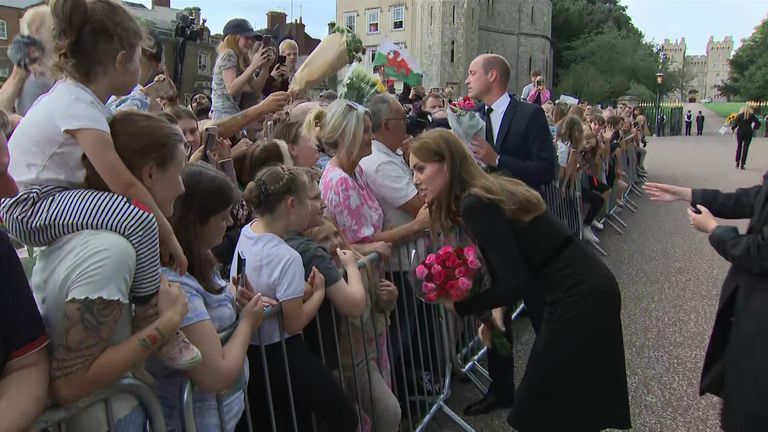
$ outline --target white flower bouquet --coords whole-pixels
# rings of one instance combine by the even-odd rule
[[[464,143],[471,154],[473,149],[471,148],[472,139],[476,136],[485,137],[485,122],[477,112],[464,110],[458,108],[450,105],[446,111],[449,124],[452,130]],[[475,157],[475,161],[482,167],[485,168],[485,164]]]

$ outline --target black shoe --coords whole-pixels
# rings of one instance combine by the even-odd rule
[[[464,416],[470,417],[489,413],[495,410],[502,409],[507,409],[513,406],[513,402],[506,402],[499,399],[491,393],[487,393],[484,397],[479,400],[469,404],[464,411]]]
[[[740,169],[742,170],[745,170],[745,166],[743,165],[742,164]]]
[[[739,166],[739,164],[737,161],[736,163],[736,167],[738,170]]]

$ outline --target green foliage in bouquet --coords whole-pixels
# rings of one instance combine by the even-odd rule
[[[381,86],[380,82],[372,73],[368,72],[364,66],[358,63],[351,68],[344,80],[339,91],[339,97],[345,99],[355,102],[364,106],[371,97],[381,91]]]
[[[329,34],[338,33],[345,35],[346,39],[347,51],[350,63],[358,62],[362,62],[362,56],[365,52],[365,49],[361,40],[352,30],[344,26],[336,24]]]

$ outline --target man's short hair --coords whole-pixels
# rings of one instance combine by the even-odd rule
[[[397,102],[393,96],[387,93],[381,93],[373,96],[369,101],[366,107],[371,112],[371,120],[372,130],[374,133],[380,130],[383,126],[385,120],[391,118],[393,103]]]
[[[280,43],[279,48],[279,52],[282,56],[284,52],[285,52],[290,49],[295,49],[298,53],[299,49],[298,45],[294,40],[290,39],[285,39]]]
[[[481,67],[486,75],[490,74],[490,70],[495,70],[501,83],[506,88],[509,83],[511,75],[511,68],[508,62],[503,56],[496,54],[485,54],[481,56]]]
[[[531,78],[534,78],[542,76],[542,72],[537,70],[535,70],[530,73]]]

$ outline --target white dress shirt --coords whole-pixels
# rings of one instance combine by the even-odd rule
[[[511,101],[511,99],[508,93],[504,93],[498,100],[491,105],[491,107],[493,110],[490,115],[493,129],[493,133],[494,141],[498,143],[499,137],[499,132],[502,121],[506,110]],[[495,143],[490,143],[496,148]]]

